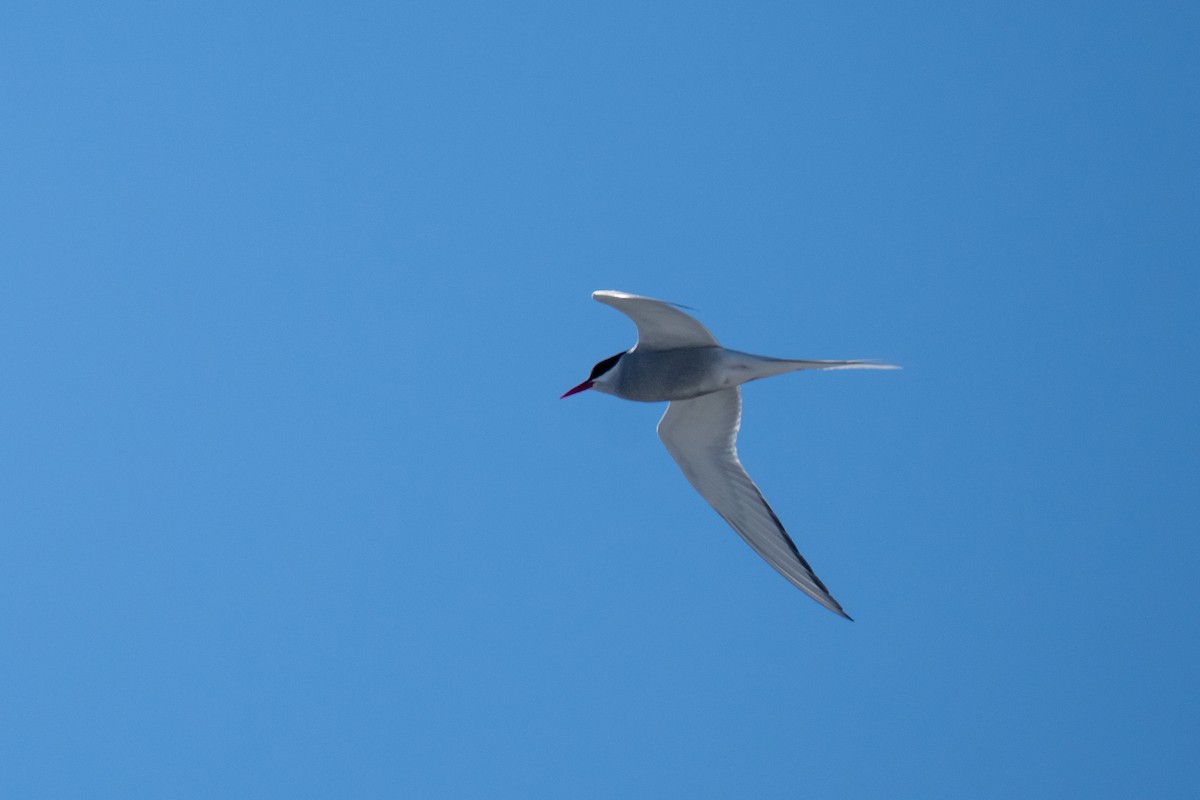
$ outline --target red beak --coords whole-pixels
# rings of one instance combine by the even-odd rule
[[[569,390],[559,398],[562,399],[585,390],[592,388],[593,384],[592,380],[587,380],[582,383]]]

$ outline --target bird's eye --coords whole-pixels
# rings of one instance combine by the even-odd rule
[[[624,354],[624,352],[617,354],[598,363],[594,366],[589,376],[589,380],[594,380],[612,369],[618,361]]]

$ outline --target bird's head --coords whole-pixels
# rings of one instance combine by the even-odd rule
[[[594,388],[599,391],[607,391],[615,376],[615,367],[626,352],[621,352],[596,363],[592,369],[588,379],[564,393],[560,399],[562,399],[585,390]]]

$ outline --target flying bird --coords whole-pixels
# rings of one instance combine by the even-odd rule
[[[813,369],[892,369],[896,367],[863,360],[838,361],[777,359],[725,349],[701,323],[669,302],[615,291],[596,291],[591,297],[629,316],[637,327],[638,338],[635,346],[596,363],[587,379],[563,394],[562,398],[590,389],[629,400],[648,402],[668,401],[668,406],[657,427],[659,437],[692,486],[761,557],[793,584],[822,605],[847,619],[851,619],[812,569],[738,459],[736,443],[741,413],[740,384],[789,372]]]

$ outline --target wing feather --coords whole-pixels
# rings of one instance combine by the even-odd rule
[[[740,463],[736,450],[736,439],[740,424],[741,400],[739,388],[734,387],[687,400],[671,402],[658,426],[658,435],[691,484],[704,498],[757,553],[793,584],[825,607],[846,618],[850,618],[810,567],[759,490]]]
[[[613,307],[631,318],[637,327],[638,333],[637,347],[648,350],[662,350],[691,347],[716,346],[719,342],[701,323],[672,304],[663,301],[616,291],[595,291],[592,296],[595,300]]]

